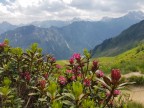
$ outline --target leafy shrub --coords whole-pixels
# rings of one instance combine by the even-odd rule
[[[84,56],[79,55],[81,54],[76,53],[72,56],[65,66],[61,66],[56,64],[56,60],[53,56],[49,55],[42,55],[42,49],[38,48],[38,44],[34,44],[28,49],[24,52],[21,48],[13,48],[8,45],[8,41],[4,41],[6,42],[0,44],[0,80],[3,82],[0,82],[0,107],[27,108],[41,108],[39,107],[45,108],[49,107],[56,108],[67,108],[71,107],[80,108],[86,108],[91,107],[89,108],[102,107],[100,108],[108,107],[110,108],[115,106],[118,103],[114,103],[115,98],[121,96],[121,91],[126,85],[131,83],[120,83],[121,74],[119,69],[111,69],[111,77],[104,75],[103,71],[99,70],[99,62],[95,60],[92,62],[92,66],[90,66],[90,58],[91,56],[87,50],[84,50]],[[125,101],[121,100],[121,104],[117,107],[120,107],[127,102],[125,98]]]
[[[144,76],[131,76],[129,79],[129,81],[133,82],[131,81],[135,82],[135,85],[139,85],[144,86]]]

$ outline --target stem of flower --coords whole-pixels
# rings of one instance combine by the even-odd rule
[[[27,108],[31,98],[31,95],[28,99],[28,100],[24,108]]]
[[[105,101],[106,101],[103,107],[101,108],[103,108],[107,105],[111,98],[113,94],[115,87],[116,86],[113,86],[109,96],[108,97]]]

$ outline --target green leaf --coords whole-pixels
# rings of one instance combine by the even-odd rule
[[[9,87],[10,83],[11,85],[11,81],[8,77],[4,77],[3,85],[4,83],[4,85]]]
[[[38,93],[30,93],[27,95],[31,96],[38,95]]]
[[[0,87],[0,94],[4,96],[8,96],[11,92],[11,90],[7,87]]]
[[[52,94],[49,92],[46,93],[48,97],[52,98]]]
[[[79,100],[81,100],[85,95],[86,94],[82,94],[79,96]]]
[[[65,104],[67,105],[74,106],[75,106],[71,101],[65,100],[61,102]]]
[[[57,96],[55,99],[55,101],[59,101],[63,98],[65,97],[63,96]]]
[[[55,95],[55,94],[57,90],[57,83],[52,81],[51,81],[47,89],[49,91],[51,95]]]
[[[63,104],[61,101],[54,101],[52,104],[52,108],[62,108]]]
[[[62,93],[62,95],[66,96],[72,99],[73,100],[75,100],[75,96],[71,93]]]
[[[110,78],[109,78],[105,76],[104,75],[103,79],[106,84],[110,86],[111,85],[111,81]]]
[[[105,85],[108,90],[111,90],[111,87],[107,85],[104,81],[98,78],[95,80],[97,80],[103,84]]]
[[[88,98],[89,99],[85,99],[82,103],[82,108],[95,108],[95,106],[94,101]]]
[[[135,83],[136,82],[125,82],[127,83],[123,83],[118,86],[120,87],[128,85],[131,85]]]
[[[91,56],[87,49],[83,49],[85,50],[83,52],[87,59],[88,57],[88,60]]]
[[[79,97],[83,92],[83,85],[78,81],[74,82],[73,82],[72,86],[72,90],[74,95],[77,100]]]
[[[47,97],[43,98],[39,98],[38,100],[42,102],[46,102],[47,101],[46,98]]]

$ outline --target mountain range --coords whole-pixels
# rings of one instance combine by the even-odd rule
[[[139,44],[144,42],[144,20],[140,22],[131,26],[127,29],[122,32],[122,33],[115,37],[107,39],[102,43],[98,45],[92,50],[92,54],[94,57],[105,56],[113,56],[117,55],[134,47]]]
[[[68,25],[74,22],[83,21],[82,19],[76,17],[71,20],[61,21],[63,20],[51,20],[39,21],[35,21],[31,23],[30,24],[35,26],[43,28],[56,27],[63,27]],[[29,24],[28,23],[28,25],[29,25]]]
[[[116,36],[124,30],[130,26],[144,19],[144,13],[140,12],[131,12],[119,18],[103,18],[102,20],[98,21],[84,21],[78,20],[80,21],[75,21],[69,24],[58,26],[56,25],[60,25],[55,23],[55,27],[53,26],[45,26],[46,23],[42,22],[38,22],[41,23],[41,27],[39,24],[28,25],[20,27],[14,28],[1,34],[0,39],[0,41],[2,41],[6,38],[10,40],[10,44],[15,47],[21,47],[25,49],[26,48],[31,44],[35,42],[36,42],[40,45],[39,46],[43,48],[43,53],[50,53],[55,55],[57,59],[66,59],[70,57],[73,52],[77,52],[81,53],[83,48],[92,49],[97,45],[104,41],[106,39]],[[92,51],[94,52],[96,48]]]

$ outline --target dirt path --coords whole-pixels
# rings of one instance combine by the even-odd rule
[[[144,76],[144,74],[142,74],[139,72],[133,72],[123,75],[122,76],[126,78],[133,76]]]
[[[144,105],[144,87],[130,87],[130,91],[126,91],[129,93],[130,93],[130,100],[131,98],[133,102],[134,101],[138,103],[140,103]]]
[[[144,106],[144,87],[140,87],[132,86],[131,88],[130,86],[130,91],[126,91],[129,93],[130,93],[130,99],[131,99],[136,102],[139,103],[143,104]],[[125,75],[122,75],[126,78],[133,76],[144,76],[144,74],[142,74],[139,72],[133,72]]]

